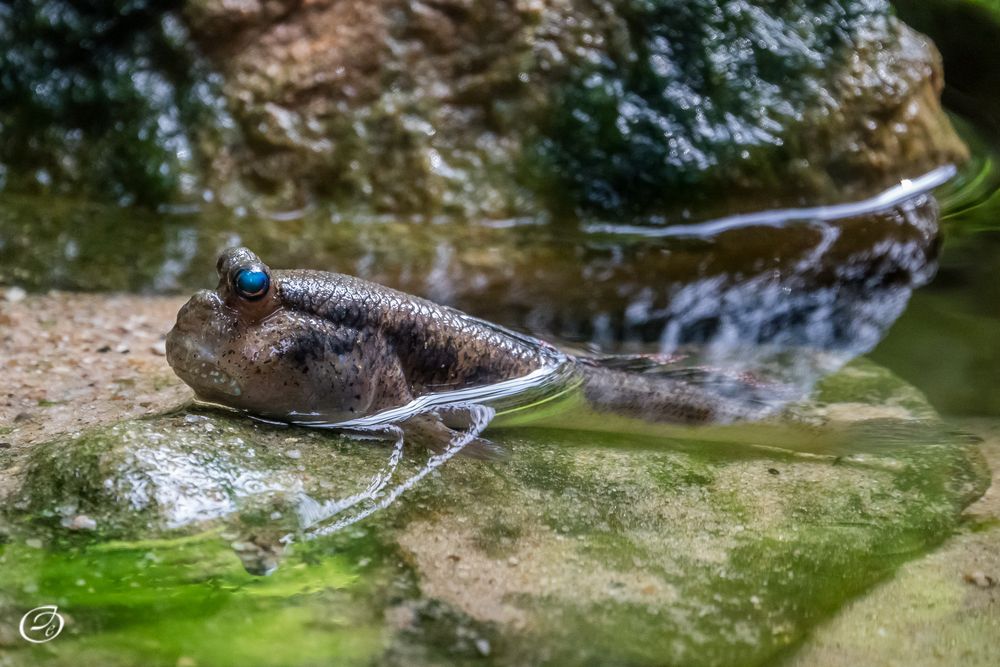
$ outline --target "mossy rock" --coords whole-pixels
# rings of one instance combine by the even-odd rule
[[[582,1],[409,3],[401,0],[304,3],[128,0],[100,7],[57,0],[17,0],[0,20],[0,178],[10,189],[81,194],[122,203],[221,203],[232,208],[296,209],[327,201],[343,210],[498,217],[575,212],[653,219],[696,203],[751,208],[860,197],[966,155],[937,102],[943,77],[934,47],[895,18],[886,0],[820,0],[806,4],[760,0],[619,0],[599,6]]]
[[[16,664],[176,664],[180,660],[221,665],[220,645],[240,645],[239,664],[276,665],[337,661],[341,664],[523,664],[748,665],[765,663],[794,648],[818,621],[954,531],[962,510],[989,482],[975,443],[945,428],[913,389],[878,367],[860,361],[822,383],[815,400],[795,407],[793,421],[705,430],[673,430],[668,437],[562,431],[539,427],[498,429],[492,436],[511,452],[508,461],[451,460],[388,508],[343,531],[311,541],[293,541],[272,576],[262,578],[243,571],[247,543],[298,531],[317,503],[343,497],[363,487],[390,454],[386,446],[313,431],[267,427],[217,413],[170,415],[121,425],[39,446],[23,464],[24,481],[17,508],[6,508],[8,538],[0,553],[5,576],[0,584],[0,614],[11,628],[24,611],[44,602],[57,603],[68,618],[66,633],[41,654],[11,640]],[[408,450],[399,472],[404,477],[419,469],[427,454]],[[849,446],[832,452],[821,443],[825,432],[849,434]],[[82,512],[95,522],[91,530],[74,519]],[[773,445],[799,441],[799,452]]]

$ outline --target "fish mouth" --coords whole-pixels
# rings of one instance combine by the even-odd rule
[[[238,397],[243,393],[240,384],[220,367],[220,358],[212,341],[224,338],[229,320],[224,304],[216,292],[201,289],[180,310],[175,324],[166,337],[166,354],[167,362],[178,376],[195,391],[199,398],[210,400],[226,397]]]
[[[169,333],[166,340],[167,360],[173,371],[201,397],[209,399],[219,395],[238,397],[242,394],[242,389],[237,381],[219,367],[217,354],[210,348],[175,326]]]

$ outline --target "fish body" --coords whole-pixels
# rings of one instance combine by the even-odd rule
[[[727,421],[756,416],[760,406],[726,400],[710,387],[662,371],[655,363],[621,363],[621,357],[574,357],[544,341],[489,323],[454,309],[344,274],[303,270],[272,270],[247,248],[232,248],[222,253],[217,266],[220,280],[216,289],[199,291],[182,307],[166,341],[167,361],[202,401],[221,404],[267,420],[335,425],[397,409],[426,397],[459,394],[462,390],[493,386],[557,367],[593,409],[656,421],[688,424]]]

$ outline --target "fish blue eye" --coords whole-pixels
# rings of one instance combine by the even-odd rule
[[[254,300],[262,297],[267,292],[269,285],[269,279],[267,275],[264,271],[256,269],[243,269],[237,273],[234,282],[236,289],[240,296],[249,300]]]

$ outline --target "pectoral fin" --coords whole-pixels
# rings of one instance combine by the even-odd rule
[[[460,406],[455,406],[417,415],[401,423],[407,441],[423,446],[436,453],[441,453],[448,449],[462,433],[479,428],[477,415],[471,411]],[[508,458],[508,454],[503,447],[487,439],[477,436],[469,441],[461,450],[461,455],[484,460],[500,460]]]

